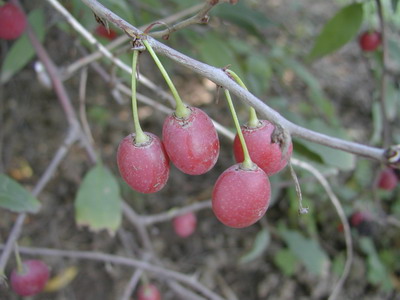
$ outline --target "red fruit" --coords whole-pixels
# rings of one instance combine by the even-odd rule
[[[144,284],[139,287],[137,295],[138,300],[161,300],[161,296],[159,291],[157,287],[153,284]]]
[[[196,216],[193,212],[189,212],[189,213],[175,217],[173,220],[173,226],[175,233],[179,236],[183,238],[187,237],[193,234],[196,228],[197,224],[197,220]]]
[[[354,213],[353,213],[350,218],[350,225],[354,227],[360,226],[359,225],[363,222],[371,220],[369,214],[362,212],[358,211]]]
[[[387,169],[382,170],[380,174],[379,173],[378,186],[379,188],[385,190],[392,190],[397,186],[398,180],[396,175],[393,169],[389,168],[385,168]]]
[[[263,170],[256,166],[254,170],[247,170],[242,168],[240,164],[235,164],[223,172],[219,177],[214,187],[212,195],[212,208],[217,218],[225,225],[236,228],[241,228],[249,226],[258,221],[265,213],[268,207],[271,195],[270,184],[268,177]]]
[[[28,296],[37,294],[42,291],[47,282],[49,278],[49,269],[45,263],[39,260],[28,260],[22,263],[22,272],[18,272],[18,270],[13,270],[10,278],[11,286],[14,292],[21,296]]]
[[[135,134],[130,134],[123,139],[119,145],[117,155],[117,161],[119,170],[122,177],[131,188],[142,193],[153,193],[162,189],[168,180],[169,174],[169,160],[162,143],[158,137],[151,133],[144,133],[151,139],[147,142],[140,145],[135,145]]]
[[[245,125],[241,127],[242,132],[252,161],[256,164],[269,176],[281,171],[287,164],[292,152],[293,146],[290,144],[286,157],[282,159],[282,152],[278,143],[273,143],[271,140],[271,136],[275,128],[273,124],[265,120],[260,120],[261,125],[255,128],[252,128]],[[243,162],[244,156],[242,147],[238,135],[235,136],[233,147],[235,158],[237,163]]]
[[[15,39],[21,36],[24,31],[26,27],[26,19],[25,14],[21,11],[19,7],[11,3],[6,3],[0,7],[0,39],[11,40]]]
[[[117,32],[112,29],[110,27],[108,31],[107,28],[102,25],[98,25],[95,30],[95,32],[96,34],[109,40],[114,40],[117,36]]]
[[[359,44],[362,50],[367,52],[376,50],[381,44],[382,41],[380,32],[375,31],[367,31],[363,33],[362,34],[359,39]]]
[[[219,142],[217,133],[211,120],[206,113],[196,107],[190,107],[191,113],[187,119],[180,119],[174,115],[168,116],[164,123],[162,135],[165,148],[169,157],[176,167],[186,174],[195,175],[203,174],[210,170],[215,164],[218,158],[219,152]]]

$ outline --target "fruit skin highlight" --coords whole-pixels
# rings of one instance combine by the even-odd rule
[[[180,119],[173,114],[167,117],[163,125],[162,136],[166,151],[173,164],[184,173],[191,175],[200,175],[209,171],[215,164],[218,158],[220,146],[216,130],[211,120],[205,112],[198,108],[194,107],[190,107],[191,114],[185,119]]]
[[[13,270],[10,277],[10,281],[12,290],[16,293],[21,296],[29,296],[37,294],[41,292],[45,286],[49,278],[49,274],[50,272],[48,266],[43,262],[39,260],[28,260],[22,263],[22,269],[20,273],[18,270]]]
[[[197,225],[197,220],[196,216],[193,212],[189,212],[189,213],[175,217],[172,222],[175,233],[179,236],[183,238],[189,237],[191,235],[195,232]]]
[[[0,39],[11,40],[16,39],[22,35],[25,30],[27,21],[24,13],[20,9],[20,8],[15,5],[11,3],[6,3],[0,7]]]
[[[396,175],[393,169],[389,168],[386,168],[380,172],[378,180],[378,187],[379,189],[391,191],[391,190],[395,189],[398,183],[398,180]]]
[[[150,138],[149,141],[141,145],[135,145],[135,133],[126,136],[119,145],[117,153],[117,160],[119,171],[122,177],[131,188],[142,193],[153,193],[162,189],[165,185],[169,176],[169,160],[162,143],[156,135],[146,132],[145,134]]]
[[[382,41],[381,33],[376,31],[367,31],[363,33],[362,33],[359,39],[359,45],[362,50],[366,52],[369,52],[374,51],[381,45]]]
[[[161,296],[159,291],[157,287],[153,284],[149,283],[148,284],[144,284],[139,287],[137,294],[137,299],[140,300],[161,300]]]
[[[282,152],[279,144],[271,142],[271,136],[275,128],[273,124],[265,120],[260,120],[260,126],[253,128],[245,125],[240,127],[241,129],[252,161],[256,164],[269,176],[277,173],[283,169],[287,164],[292,153],[293,147],[292,142],[290,145],[286,157],[282,159]],[[235,158],[237,163],[243,162],[244,157],[243,150],[237,133],[234,140],[233,149]]]
[[[243,169],[240,164],[235,164],[223,172],[217,180],[212,193],[212,209],[218,220],[227,226],[235,228],[242,228],[250,226],[259,220],[265,213],[268,207],[271,195],[271,189],[268,177],[262,169],[254,165],[254,169],[250,170]]]

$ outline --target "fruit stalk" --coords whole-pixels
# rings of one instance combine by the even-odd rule
[[[23,267],[21,258],[19,252],[18,248],[18,244],[16,243],[15,242],[15,246],[14,250],[18,273],[22,273],[23,271]]]
[[[135,139],[135,144],[141,144],[147,142],[149,138],[148,137],[143,131],[140,125],[137,106],[136,89],[136,72],[138,56],[139,52],[138,50],[134,50],[133,52],[132,65],[131,87],[132,93],[132,108],[135,131],[136,136]]]
[[[253,167],[253,163],[251,159],[244,139],[237,116],[229,91],[229,90],[225,89],[224,91],[234,122],[243,150],[244,158],[242,165],[245,169],[252,169]]]
[[[156,64],[163,76],[172,93],[176,103],[176,107],[175,114],[178,118],[186,119],[190,114],[190,110],[184,105],[182,100],[179,95],[173,83],[158,57],[147,40],[143,38],[143,43],[146,48],[149,52]]]
[[[247,124],[249,128],[254,128],[258,127],[260,123],[255,110],[252,106],[250,106],[249,115],[249,120]],[[246,90],[249,90],[241,79],[234,71],[227,69],[228,74],[243,88]]]

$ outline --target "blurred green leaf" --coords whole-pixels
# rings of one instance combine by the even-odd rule
[[[264,28],[269,26],[274,25],[265,15],[258,11],[251,9],[247,4],[246,6],[245,1],[240,1],[235,5],[224,3],[219,5],[212,10],[211,14],[218,17],[229,21],[250,33],[262,39],[262,34],[259,28]]]
[[[268,247],[270,242],[270,236],[269,232],[265,229],[262,229],[257,233],[252,249],[241,257],[239,260],[240,265],[241,264],[245,264],[250,262],[260,257]]]
[[[396,60],[397,64],[400,64],[400,43],[396,40],[392,38],[390,38],[388,42],[388,44],[389,56]]]
[[[398,6],[399,0],[391,0],[391,5],[393,12],[396,12]]]
[[[316,275],[321,275],[325,270],[329,263],[329,260],[327,255],[315,240],[308,239],[298,232],[285,229],[280,229],[281,236],[282,236],[289,248],[293,253],[306,267],[309,272]]]
[[[75,201],[75,216],[77,224],[83,226],[89,226],[90,229],[95,231],[105,229],[111,232],[115,232],[121,224],[121,202],[119,185],[116,179],[110,171],[100,164],[98,164],[89,171],[85,176],[82,183],[79,188]]]
[[[308,93],[315,106],[323,113],[331,119],[329,120],[335,120],[335,109],[333,104],[327,97],[323,91],[320,84],[318,80],[314,75],[309,72],[305,66],[296,60],[288,58],[290,59],[285,59],[285,65],[289,68],[293,70],[298,77],[306,83],[309,89]]]
[[[381,286],[384,290],[388,290],[392,288],[392,284],[389,279],[388,281],[389,275],[385,267],[382,263],[377,253],[375,246],[373,242],[370,238],[364,237],[360,239],[360,246],[364,253],[368,255],[368,281],[375,285]]]
[[[1,68],[0,83],[6,83],[15,74],[19,71],[28,63],[32,60],[35,55],[35,51],[31,44],[27,35],[25,32],[18,40],[16,40],[8,52],[5,58]],[[37,36],[40,41],[44,41],[45,33],[44,18],[43,9],[36,9],[31,12],[28,17],[28,20]]]
[[[375,145],[380,143],[382,135],[382,127],[383,129],[382,119],[381,108],[379,102],[375,101],[372,105],[372,114],[373,128],[373,132],[370,140],[370,144],[375,144]]]
[[[233,51],[224,41],[222,37],[215,33],[210,33],[203,37],[203,39],[198,42],[197,47],[202,60],[206,63],[216,67],[222,68],[228,65],[232,65],[236,68],[236,59]],[[238,71],[234,68],[235,72]]]
[[[40,208],[40,204],[38,200],[20,184],[4,174],[0,174],[0,207],[11,210],[11,211],[21,213],[34,213],[38,212]]]
[[[298,263],[297,257],[293,254],[293,252],[288,249],[284,249],[277,252],[274,257],[274,261],[275,263],[284,274],[286,276],[291,276],[295,273]]]
[[[316,153],[321,157],[325,164],[336,167],[342,170],[350,170],[354,169],[355,165],[355,155],[342,151],[338,150],[318,144],[299,139],[298,142],[309,149],[311,151]],[[328,126],[319,119],[315,119],[307,123],[307,127],[308,127],[317,131],[323,133],[336,137],[345,139],[349,139],[349,138],[345,130],[341,128]]]
[[[344,7],[338,11],[336,15],[327,22],[316,40],[313,48],[308,56],[308,59],[315,59],[331,53],[339,49],[353,38],[358,32],[363,20],[363,7],[362,3],[355,3]]]

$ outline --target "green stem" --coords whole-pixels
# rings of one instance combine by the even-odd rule
[[[225,89],[224,91],[234,122],[239,138],[243,151],[244,155],[244,159],[242,163],[242,166],[246,169],[252,169],[254,165],[251,159],[244,139],[243,134],[241,130],[239,121],[231,98],[229,90]]]
[[[155,62],[163,76],[172,93],[176,103],[176,107],[175,114],[178,118],[186,119],[190,114],[190,110],[184,105],[182,100],[179,95],[173,83],[158,57],[147,40],[143,38],[143,43]]]
[[[249,120],[247,124],[249,126],[247,127],[255,128],[259,126],[260,122],[257,116],[256,112],[254,108],[250,106],[249,116]],[[231,77],[243,88],[247,90],[248,90],[246,86],[239,76],[233,71],[228,69],[225,71],[228,72]]]
[[[136,91],[136,70],[139,51],[135,50],[133,51],[132,68],[131,84],[132,98],[132,110],[135,129],[135,143],[136,145],[141,144],[146,142],[150,139],[149,138],[143,131],[140,125],[137,106]]]
[[[21,274],[22,272],[23,274],[23,269],[22,262],[18,248],[18,246],[16,242],[14,250],[16,262],[17,264],[17,272]]]

